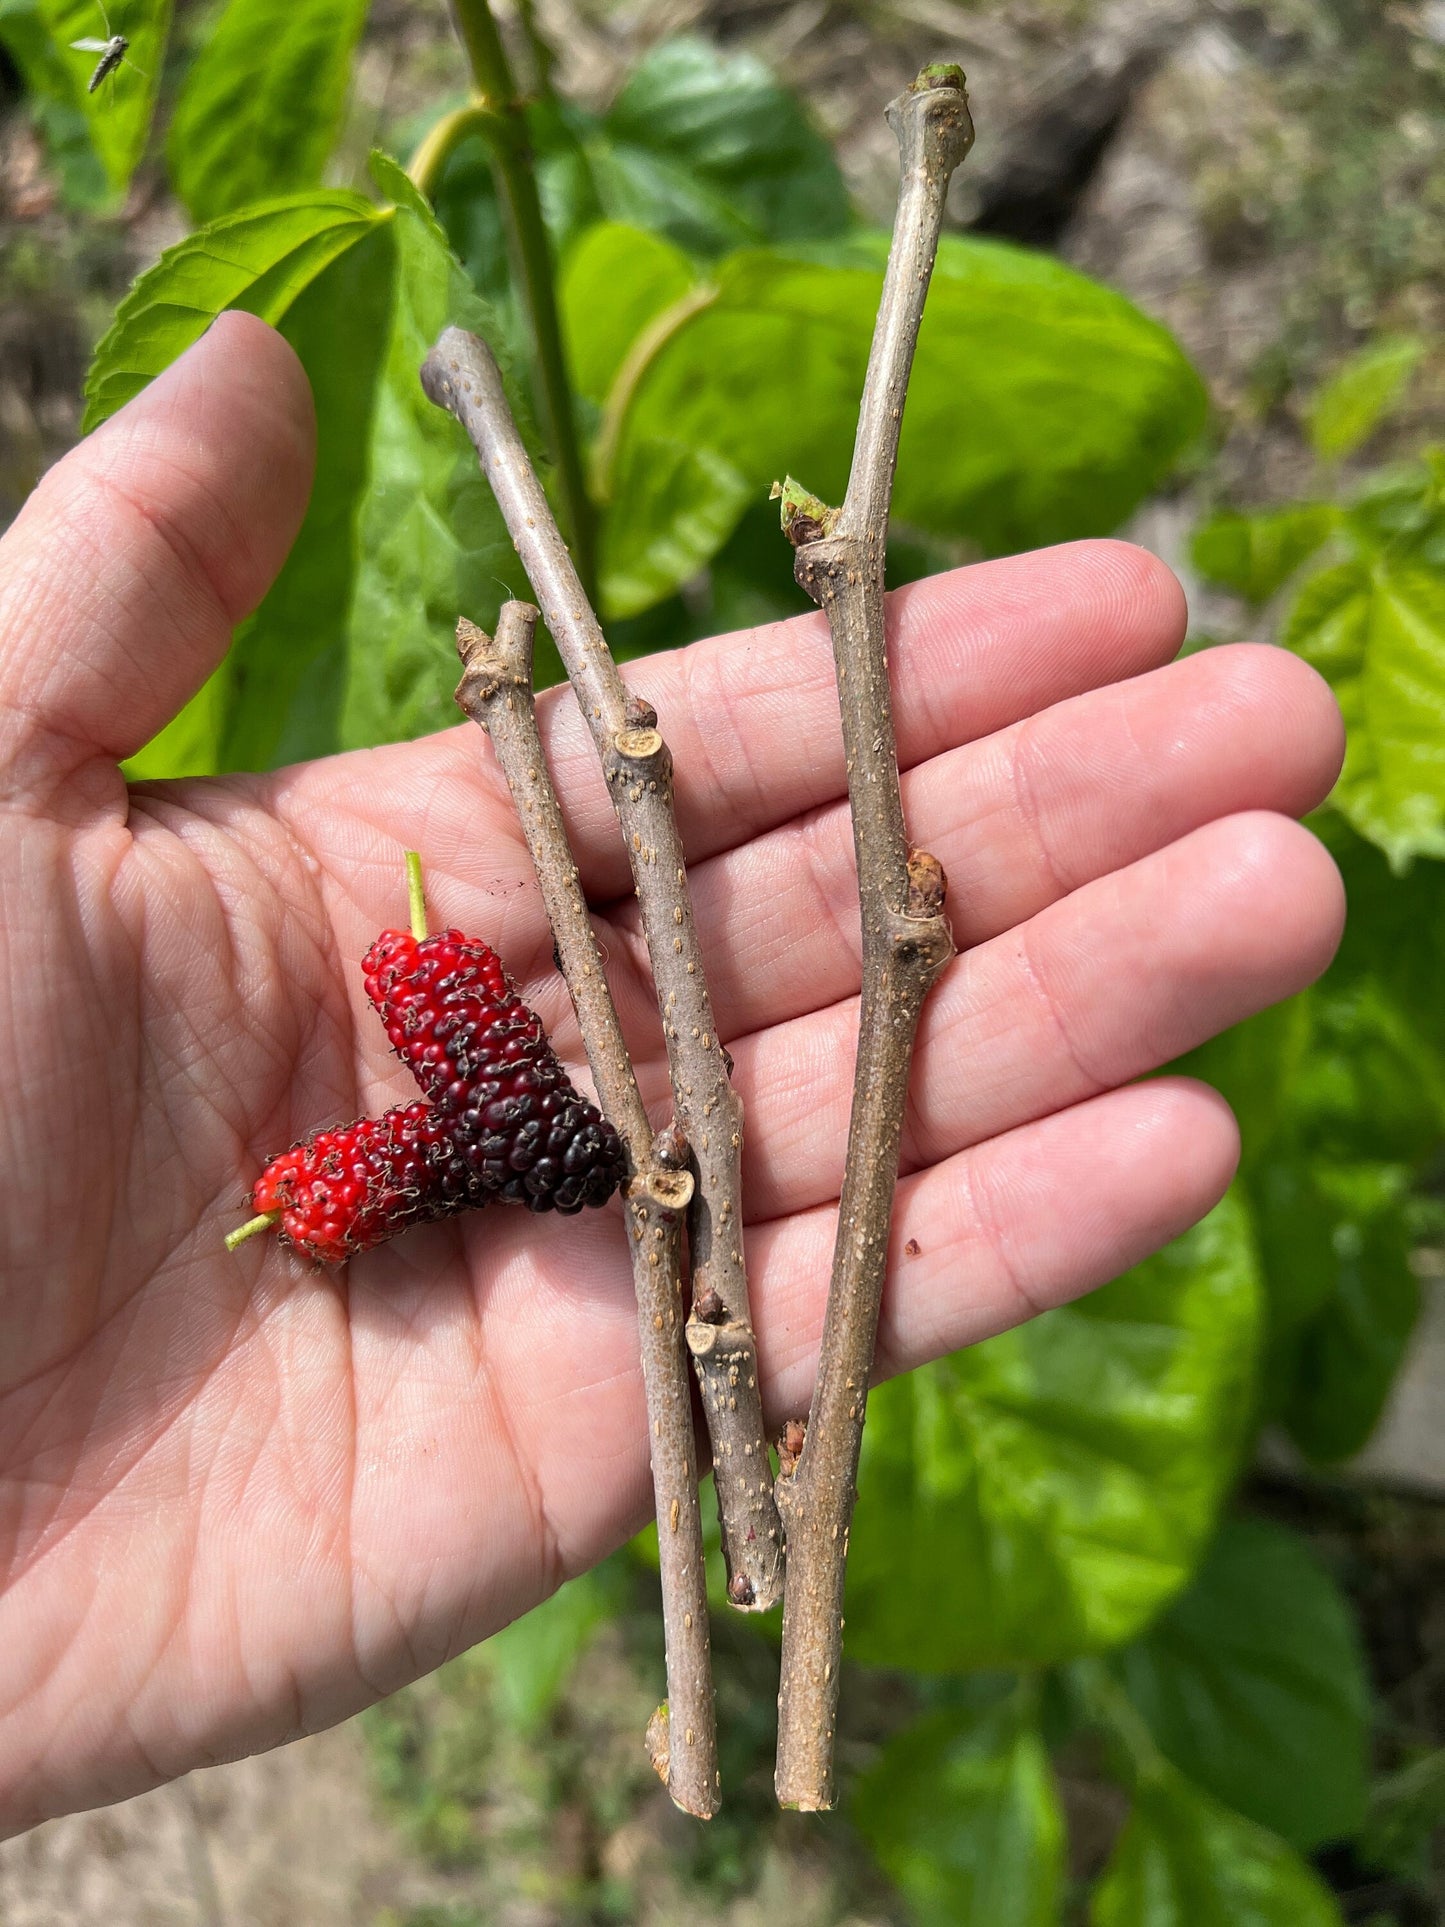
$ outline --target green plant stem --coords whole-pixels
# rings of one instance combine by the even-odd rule
[[[226,1235],[224,1240],[225,1248],[229,1251],[235,1250],[244,1242],[253,1237],[271,1229],[279,1220],[281,1215],[279,1211],[259,1214]]]
[[[408,888],[409,915],[411,931],[418,942],[424,941],[429,934],[425,907],[424,884],[421,859],[419,853],[409,850],[404,853]]]
[[[428,132],[416,149],[408,168],[408,176],[416,188],[429,200],[434,200],[437,187],[448,161],[458,146],[473,135],[488,138],[495,117],[489,107],[479,101],[472,101],[443,116]]]
[[[485,113],[484,122],[500,197],[506,216],[515,269],[531,331],[543,428],[556,464],[565,531],[571,542],[576,569],[591,602],[596,600],[595,518],[586,487],[558,313],[551,246],[542,214],[525,111],[497,26],[486,0],[453,0],[454,17]]]
[[[1094,1656],[1074,1662],[1064,1676],[1083,1719],[1101,1735],[1108,1746],[1116,1778],[1133,1794],[1140,1786],[1155,1781],[1167,1770],[1163,1757],[1143,1717],[1105,1661]]]
[[[539,97],[550,102],[556,99],[554,80],[556,55],[542,31],[536,15],[535,0],[517,0],[518,18],[526,37],[532,60],[536,89]]]

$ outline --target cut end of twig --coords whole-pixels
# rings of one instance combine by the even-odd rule
[[[781,529],[794,548],[822,539],[832,533],[840,512],[822,501],[789,476],[772,486],[769,499],[780,500]]]
[[[908,883],[906,913],[910,918],[923,919],[935,917],[942,913],[946,899],[948,886],[947,874],[939,860],[929,852],[919,849],[911,849],[907,859]]]
[[[614,737],[614,745],[618,754],[629,761],[646,761],[657,755],[664,747],[664,739],[654,726],[625,727]]]
[[[809,1812],[828,1812],[834,1808],[836,1801],[830,1790],[826,1789],[801,1793],[789,1793],[780,1785],[775,1785],[779,1807],[786,1811]]]
[[[272,1229],[280,1220],[281,1212],[267,1212],[256,1216],[226,1235],[224,1240],[225,1248],[229,1251],[233,1251],[250,1238]]]
[[[628,1188],[627,1194],[630,1199],[649,1201],[662,1210],[677,1214],[686,1209],[692,1198],[694,1190],[694,1180],[690,1171],[655,1168],[640,1173],[634,1178]]]
[[[405,860],[408,888],[409,914],[412,933],[419,943],[429,936],[425,906],[424,885],[421,858],[416,851],[405,851]]]

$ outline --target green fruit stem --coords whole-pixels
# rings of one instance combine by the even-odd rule
[[[411,931],[418,942],[425,941],[429,933],[425,905],[423,874],[421,859],[416,851],[405,851],[405,862],[408,886],[409,911]]]

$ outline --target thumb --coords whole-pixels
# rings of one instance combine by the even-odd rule
[[[223,658],[235,623],[258,604],[281,567],[305,513],[314,462],[314,412],[307,379],[291,348],[264,322],[243,313],[225,313],[182,357],[48,473],[0,545],[0,794],[44,795],[94,756],[117,761],[134,752],[177,712]]]

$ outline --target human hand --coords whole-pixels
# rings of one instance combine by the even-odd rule
[[[380,928],[403,921],[402,847],[425,853],[433,917],[493,942],[576,1072],[582,1050],[506,788],[475,728],[263,775],[125,788],[115,766],[171,717],[224,654],[232,624],[264,594],[300,522],[312,462],[310,397],[290,350],[258,320],[234,314],[48,476],[0,547],[0,1061],[7,1196],[0,1237],[0,1827],[9,1831],[334,1722],[499,1627],[615,1547],[648,1516],[650,1490],[631,1278],[616,1207],[562,1222],[499,1208],[415,1231],[327,1276],[267,1239],[224,1251],[263,1159],[301,1135],[415,1095],[362,994],[359,959]],[[1293,821],[1329,790],[1341,757],[1340,721],[1323,682],[1285,651],[1223,647],[1177,662],[1184,600],[1164,566],[1122,543],[1088,543],[955,572],[893,597],[893,673],[909,829],[946,864],[959,955],[930,999],[919,1036],[879,1353],[880,1376],[983,1338],[1118,1274],[1204,1214],[1233,1174],[1236,1128],[1218,1096],[1183,1078],[1132,1081],[1316,976],[1339,938],[1342,889],[1325,851]],[[850,1093],[859,970],[855,880],[830,653],[820,615],[629,666],[667,731],[713,999],[747,1112],[748,1254],[770,1424],[806,1408],[821,1324]],[[670,1110],[656,1013],[616,821],[570,694],[539,704],[559,791],[654,1121]]]

